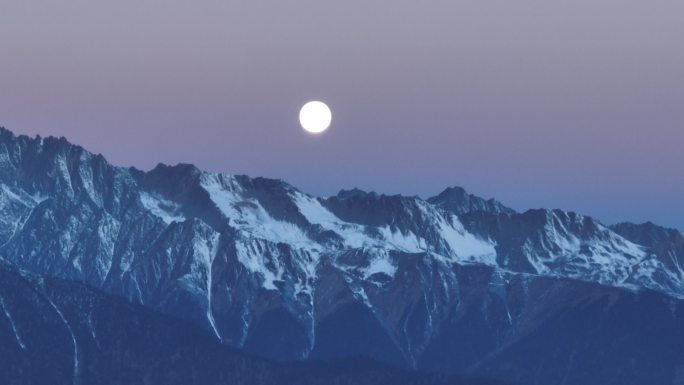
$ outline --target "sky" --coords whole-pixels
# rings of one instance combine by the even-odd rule
[[[684,230],[684,3],[680,0],[625,1],[609,0],[537,1],[527,0],[367,1],[227,1],[127,0],[111,1],[3,0],[0,4],[0,125],[20,134],[64,136],[118,165],[150,169],[158,163],[192,163],[205,170],[283,179],[308,193],[325,196],[352,186],[389,194],[432,196],[448,186],[461,186],[482,197],[493,197],[518,210],[543,207],[568,209],[593,216],[606,223],[647,220]],[[308,100],[322,100],[332,108],[333,123],[325,133],[316,136],[303,131],[298,122],[299,108]]]

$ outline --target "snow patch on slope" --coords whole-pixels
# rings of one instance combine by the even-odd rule
[[[383,254],[378,253],[375,258],[371,260],[369,266],[363,270],[364,279],[368,279],[370,277],[375,274],[383,274],[393,278],[398,268],[392,263],[388,253]]]
[[[12,330],[13,330],[17,342],[22,349],[22,350],[27,351],[26,345],[18,331],[15,324],[14,320],[9,311],[4,301],[4,298],[0,297],[0,307],[2,307],[4,313],[10,324]]]
[[[642,247],[626,240],[601,224],[596,224],[597,228],[590,237],[581,238],[576,232],[569,231],[555,212],[547,211],[547,223],[544,227],[537,246],[531,240],[527,240],[523,248],[523,252],[538,274],[554,276],[559,276],[599,282],[599,283],[620,286],[630,286],[626,281],[637,265],[646,258],[647,254]],[[584,218],[580,216],[574,220],[578,224],[583,222]]]
[[[90,159],[86,152],[83,152],[80,157],[80,163],[78,169],[78,173],[81,179],[84,188],[86,192],[93,202],[97,204],[102,205],[102,201],[100,197],[96,194],[96,190],[94,184],[92,168],[88,164]]]
[[[361,248],[380,247],[407,252],[414,253],[422,252],[426,250],[426,245],[424,240],[411,232],[403,233],[397,229],[393,229],[389,226],[373,227],[381,237],[375,238],[369,235],[368,226],[345,222],[337,217],[320,203],[317,199],[295,191],[291,196],[301,213],[307,220],[310,223],[319,225],[326,230],[332,231],[341,236],[346,247],[355,248]]]
[[[367,226],[352,224],[344,222],[322,205],[319,200],[301,193],[297,192],[291,194],[302,215],[311,223],[320,225],[325,229],[335,232],[343,238],[345,246],[353,248],[381,248],[413,253],[431,251],[426,240],[410,231],[405,232],[387,225],[374,228],[379,236],[375,238],[368,235]],[[458,218],[453,215],[447,218],[423,202],[417,202],[425,218],[434,219],[434,226],[452,253],[451,257],[456,261],[462,262],[481,263],[496,266],[496,251],[493,243],[479,239],[465,230]]]
[[[238,261],[251,272],[259,274],[263,278],[262,285],[266,290],[278,290],[274,283],[276,281],[282,281],[284,269],[280,262],[279,258],[280,254],[277,248],[261,240],[254,239],[244,241],[240,240],[235,244]]]
[[[346,247],[355,248],[369,247],[377,242],[365,234],[365,227],[361,225],[346,223],[337,217],[320,203],[317,199],[298,192],[291,194],[292,199],[299,209],[300,213],[306,218],[308,222],[315,225],[319,225],[326,230],[332,231],[341,236]]]
[[[183,222],[186,218],[182,215],[178,214],[179,209],[177,205],[171,202],[144,192],[140,192],[140,201],[142,205],[154,215],[158,217],[168,225],[174,222]]]
[[[298,248],[313,248],[318,246],[315,242],[311,241],[304,231],[294,224],[277,220],[271,217],[265,209],[261,206],[257,200],[245,197],[241,187],[234,177],[223,174],[214,174],[204,173],[201,178],[201,185],[209,194],[211,199],[228,220],[230,225],[252,237],[259,238],[276,243],[286,243]]]
[[[209,236],[203,237],[196,235],[193,239],[193,248],[194,254],[198,263],[193,263],[192,268],[192,274],[199,285],[203,284],[207,301],[206,317],[213,331],[218,339],[222,339],[221,335],[217,329],[212,310],[212,290],[213,264],[218,250],[219,240],[219,234],[208,228],[206,230],[210,232]]]
[[[447,219],[438,216],[438,226],[441,236],[447,244],[449,249],[455,253],[459,262],[479,263],[491,266],[497,266],[495,246],[493,242],[488,242],[480,239],[465,230],[463,226],[456,216],[452,216]]]

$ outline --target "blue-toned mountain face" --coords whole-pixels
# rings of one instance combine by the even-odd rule
[[[558,210],[532,210],[520,214],[496,201],[482,199],[453,187],[430,199],[380,195],[353,189],[328,198],[313,197],[279,180],[203,172],[191,165],[159,166],[149,172],[116,167],[64,139],[19,137],[4,129],[0,131],[0,255],[9,265],[43,276],[73,281],[198,326],[224,345],[265,357],[285,360],[342,358],[364,356],[405,368],[489,376],[517,383],[614,384],[669,383],[684,380],[683,326],[680,299],[684,297],[684,251],[681,233],[648,224],[605,226],[589,217]]]
[[[278,363],[246,355],[219,342],[204,329],[99,292],[78,283],[43,277],[0,264],[0,384],[17,384],[182,384],[187,385],[230,384],[276,385],[297,384],[309,385],[324,384],[374,385],[380,383],[406,385],[503,385],[498,382],[445,375],[407,372],[365,359],[352,359],[326,363]]]

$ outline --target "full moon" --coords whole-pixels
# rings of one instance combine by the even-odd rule
[[[330,125],[332,116],[330,108],[324,103],[320,101],[311,101],[303,105],[300,111],[299,116],[300,123],[303,129],[312,133],[320,133],[326,130]]]

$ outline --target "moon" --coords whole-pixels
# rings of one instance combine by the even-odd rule
[[[320,133],[326,130],[330,125],[332,117],[330,108],[324,103],[320,101],[310,101],[303,105],[300,111],[299,116],[300,123],[303,129],[311,133]]]

